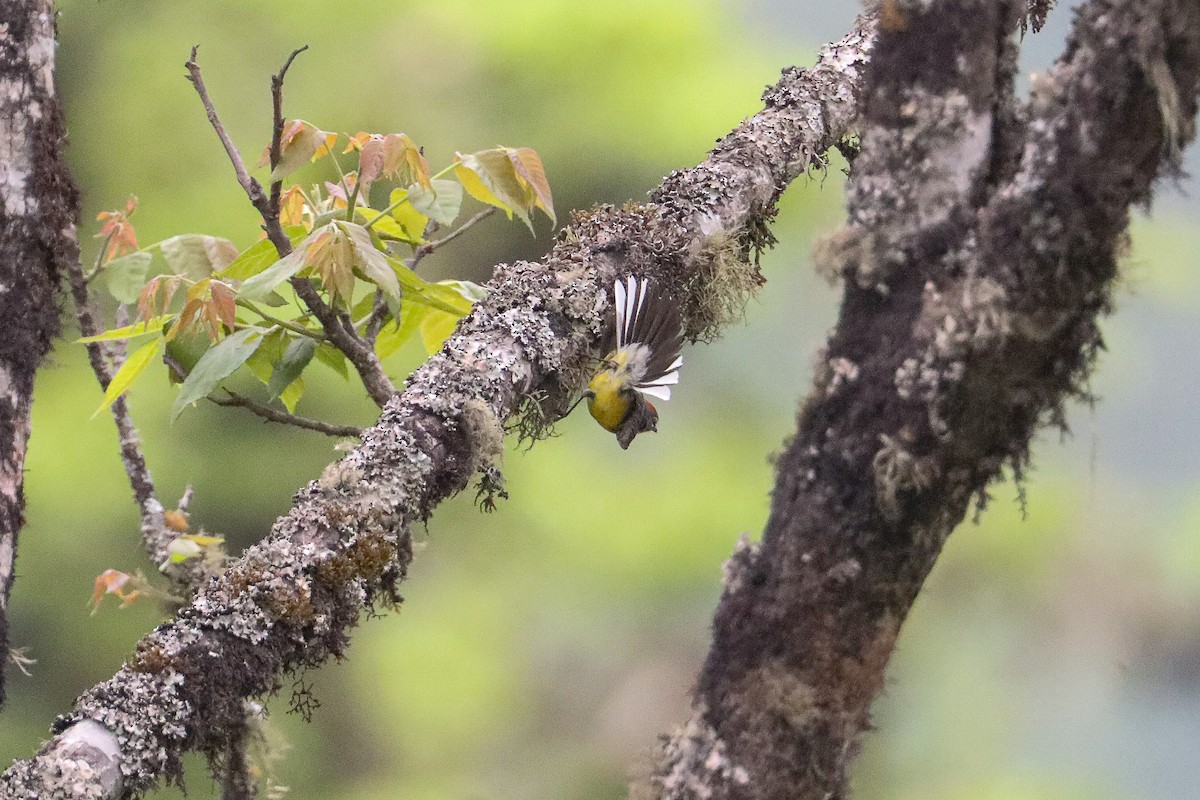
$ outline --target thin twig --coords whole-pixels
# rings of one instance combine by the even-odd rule
[[[361,438],[362,429],[354,426],[333,424],[298,416],[260,403],[230,390],[224,389],[229,397],[222,397],[213,395],[208,397],[210,401],[219,406],[244,408],[268,422],[274,422],[317,432],[330,436]]]
[[[341,320],[335,310],[321,298],[311,280],[297,277],[289,281],[296,293],[322,325],[331,343],[344,353],[359,374],[370,397],[381,407],[396,393],[396,388],[383,370],[372,348]],[[203,80],[201,69],[196,60],[198,46],[192,49],[190,58],[185,64],[191,81],[199,96],[208,118],[224,147],[239,181],[251,202],[261,215],[265,232],[282,259],[292,252],[292,246],[280,223],[277,199],[274,205],[258,181],[249,175],[242,157],[220,120]],[[277,165],[281,147],[282,127],[282,85],[285,74],[292,61],[304,48],[292,52],[282,69],[272,79],[273,103],[276,109],[271,148],[272,169]]]
[[[129,413],[126,397],[122,394],[109,407],[118,431],[121,458],[140,512],[143,541],[152,563],[162,563],[167,557],[167,547],[174,535],[164,526],[162,504],[157,500],[155,489],[141,446],[139,434]],[[103,329],[98,320],[98,312],[90,300],[87,282],[81,264],[75,261],[68,265],[68,277],[76,309],[76,316],[83,336],[97,336]],[[112,353],[98,341],[86,344],[90,364],[102,390],[106,391],[118,367],[119,353]]]
[[[220,120],[204,83],[201,70],[196,60],[198,49],[198,45],[192,47],[190,58],[184,65],[189,74],[188,78],[198,93],[208,119],[222,144],[233,167],[238,181],[255,207],[265,219],[269,210],[269,200],[260,183],[249,174],[242,156]],[[281,257],[290,251],[290,242],[279,227],[277,238],[269,228],[268,235],[279,250]]]
[[[281,156],[284,121],[282,99],[282,91],[286,74],[296,57],[309,48],[305,44],[291,53],[279,71],[272,77],[273,123],[269,157],[272,170],[278,165]],[[264,223],[279,225],[280,200],[282,185],[282,180],[272,182],[269,203],[269,213],[264,216]]]
[[[453,231],[440,239],[420,245],[416,248],[412,265],[414,269],[421,260],[460,236],[475,225],[491,216],[497,209],[493,207],[489,207],[474,215]]]

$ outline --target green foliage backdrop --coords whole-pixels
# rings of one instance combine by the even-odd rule
[[[724,341],[688,350],[681,382],[654,436],[641,437],[627,453],[581,413],[559,425],[560,437],[507,454],[510,500],[485,517],[461,497],[434,516],[398,613],[362,625],[346,662],[303,677],[321,703],[308,726],[287,712],[290,686],[269,702],[272,725],[292,746],[277,774],[294,799],[617,798],[662,731],[682,720],[719,589],[720,564],[742,532],[755,536],[766,518],[772,453],[790,430],[822,336],[835,319],[838,292],[814,275],[807,253],[814,238],[841,218],[840,174],[836,168],[792,188],[775,229],[781,244],[763,263],[769,283]],[[1002,488],[981,524],[957,531],[908,624],[856,778],[859,795],[880,798],[1175,798],[1196,793],[1200,702],[1200,466],[1199,370],[1192,345],[1200,334],[1198,207],[1173,201],[1168,214],[1136,226],[1123,307],[1107,326],[1110,348],[1096,385],[1102,404],[1075,414],[1076,439],[1042,441],[1023,519],[1011,488]],[[641,197],[667,172],[702,159],[710,143],[758,107],[757,93],[788,63],[808,63],[819,42],[767,37],[742,5],[712,0],[582,4],[560,0],[483,3],[166,2],[63,0],[59,75],[68,108],[72,164],[85,196],[85,220],[138,194],[138,233],[145,243],[194,229],[229,237],[244,247],[257,236],[255,218],[182,72],[195,43],[218,109],[248,158],[257,156],[269,133],[268,76],[295,45],[310,44],[288,79],[286,110],[330,130],[405,131],[425,146],[432,163],[501,142],[534,146],[546,164],[561,219],[571,209]],[[28,474],[29,524],[22,540],[12,637],[38,660],[29,679],[16,673],[0,731],[0,756],[25,757],[78,692],[112,673],[159,616],[149,603],[87,616],[92,579],[106,568],[147,570],[111,424],[104,414],[88,420],[100,399],[79,346],[63,342],[39,379]],[[140,383],[131,401],[161,493],[168,498],[194,484],[193,519],[240,549],[265,533],[292,493],[337,455],[317,434],[266,426],[234,410],[203,406],[167,425],[175,390],[156,375]],[[425,276],[485,280],[493,263],[542,253],[550,238],[493,218],[421,265]],[[363,425],[372,420],[372,405],[350,386],[333,377],[312,382],[300,412]],[[188,797],[217,796],[201,761],[189,772]],[[386,364],[399,380],[421,355],[406,349]]]

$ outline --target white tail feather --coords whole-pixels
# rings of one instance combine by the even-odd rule
[[[644,383],[638,384],[639,388],[647,386],[672,385],[679,383],[679,374],[676,372],[671,372],[650,381]]]
[[[665,401],[670,400],[670,389],[665,386],[647,386],[645,387],[637,387],[640,392],[645,395],[649,395]]]
[[[627,302],[625,288],[621,281],[617,280],[614,285],[614,290],[616,321],[616,345],[619,350],[624,344],[624,331],[626,323],[626,317],[627,311],[626,306]]]

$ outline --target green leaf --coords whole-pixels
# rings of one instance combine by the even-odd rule
[[[391,212],[394,219],[402,228],[412,242],[418,244],[424,242],[424,234],[429,222],[429,217],[414,208],[412,202],[400,202],[408,199],[408,189],[396,189],[391,192],[389,199],[389,206],[395,206]]]
[[[371,240],[369,232],[361,226],[341,221],[338,226],[349,236],[354,248],[354,265],[359,268],[365,278],[378,286],[389,299],[396,303],[400,303],[400,283],[385,254],[376,248]]]
[[[133,304],[137,302],[139,293],[145,284],[148,268],[152,260],[152,254],[140,250],[112,260],[104,265],[102,273],[105,287],[112,296],[121,303]]]
[[[274,292],[276,288],[297,274],[306,266],[305,257],[307,249],[306,241],[297,245],[292,253],[244,281],[238,291],[238,296],[244,299],[254,301],[264,301]]]
[[[394,257],[387,257],[387,260],[395,274],[402,289],[404,301],[418,303],[460,316],[469,313],[472,304],[452,288],[429,283],[421,278],[410,268]]]
[[[268,385],[271,400],[278,397],[299,378],[304,369],[309,365],[317,349],[318,344],[315,340],[305,337],[298,337],[287,346],[282,357],[275,366]]]
[[[460,182],[444,179],[434,179],[432,183],[432,191],[416,184],[408,188],[408,199],[415,210],[443,225],[450,226],[457,219],[463,199],[463,186]]]
[[[511,220],[514,213],[533,231],[528,212],[535,202],[532,191],[525,188],[510,158],[503,149],[490,149],[471,154],[458,154],[455,175],[468,193],[479,200],[504,210]]]
[[[472,304],[481,300],[487,296],[488,292],[487,288],[471,281],[459,280],[443,280],[437,282],[439,285],[448,286],[456,291]]]
[[[215,277],[225,280],[234,280],[243,281],[261,272],[279,260],[278,251],[269,239],[262,239],[245,250],[224,268],[215,273]],[[285,233],[294,246],[308,235],[304,225],[295,225],[285,228]]]
[[[453,332],[461,316],[431,309],[423,318],[420,323],[420,329],[423,344],[428,354],[432,355],[440,350],[444,342]]]
[[[183,372],[183,377],[176,376],[174,369],[169,371],[169,380],[174,384],[182,383],[211,345],[209,338],[205,335],[196,332],[192,332],[181,336],[177,336],[166,343],[166,354]]]
[[[133,382],[146,368],[158,352],[162,339],[158,338],[146,343],[128,357],[114,376],[106,390],[102,403],[93,413],[93,417],[101,411],[109,406],[130,387]]]
[[[305,383],[303,377],[297,377],[291,384],[284,389],[279,398],[289,413],[294,413],[295,409],[305,390]]]
[[[371,230],[377,234],[395,239],[411,244],[421,244],[419,236],[415,237],[393,217],[370,208],[357,208],[356,213],[356,218],[360,218],[364,223],[372,222]]]
[[[318,361],[334,370],[345,380],[349,380],[349,371],[345,355],[335,347],[327,343],[320,343],[316,351],[315,356]]]
[[[75,343],[86,343],[127,339],[136,337],[151,333],[162,334],[162,326],[175,318],[176,314],[168,314],[141,321],[134,324],[104,332],[97,335],[78,338]]]
[[[263,331],[256,328],[245,328],[227,337],[208,350],[200,359],[181,387],[171,412],[171,422],[175,421],[185,408],[205,397],[247,360],[261,343]]]
[[[422,320],[427,313],[433,313],[429,306],[406,301],[401,304],[401,314],[399,324],[388,324],[380,331],[375,344],[375,351],[378,357],[382,359],[387,357],[395,352],[417,333]]]
[[[181,274],[194,281],[202,280],[228,266],[238,258],[237,248],[229,239],[201,234],[182,234],[164,240],[158,245],[173,274]]]
[[[280,328],[274,328],[264,336],[259,346],[246,362],[246,366],[264,385],[268,385],[275,369],[275,365],[282,359],[284,351],[289,341],[289,333]]]

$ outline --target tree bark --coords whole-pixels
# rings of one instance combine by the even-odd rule
[[[1019,3],[990,0],[891,3],[868,69],[860,130],[862,147],[849,185],[849,224],[825,250],[825,260],[845,281],[842,309],[813,388],[778,465],[771,513],[759,546],[743,542],[727,565],[725,590],[714,619],[714,638],[694,695],[694,717],[666,745],[650,786],[659,798],[818,800],[847,797],[847,773],[903,621],[948,535],[1007,465],[1020,481],[1035,432],[1046,421],[1063,427],[1065,401],[1087,397],[1087,379],[1102,343],[1097,319],[1108,310],[1132,203],[1149,203],[1154,178],[1177,170],[1180,147],[1194,136],[1200,73],[1200,5],[1193,0],[1092,0],[1080,9],[1065,55],[1049,73],[1036,79],[1027,105],[1014,101],[1015,37],[1025,11]]]
[[[77,258],[75,226],[78,215],[77,193],[64,163],[65,135],[59,104],[53,85],[55,48],[54,18],[51,0],[10,0],[0,5],[0,573],[0,706],[5,698],[3,671],[9,655],[8,605],[13,583],[19,531],[24,521],[23,468],[30,431],[30,415],[34,376],[58,331],[57,286],[66,265]]]

